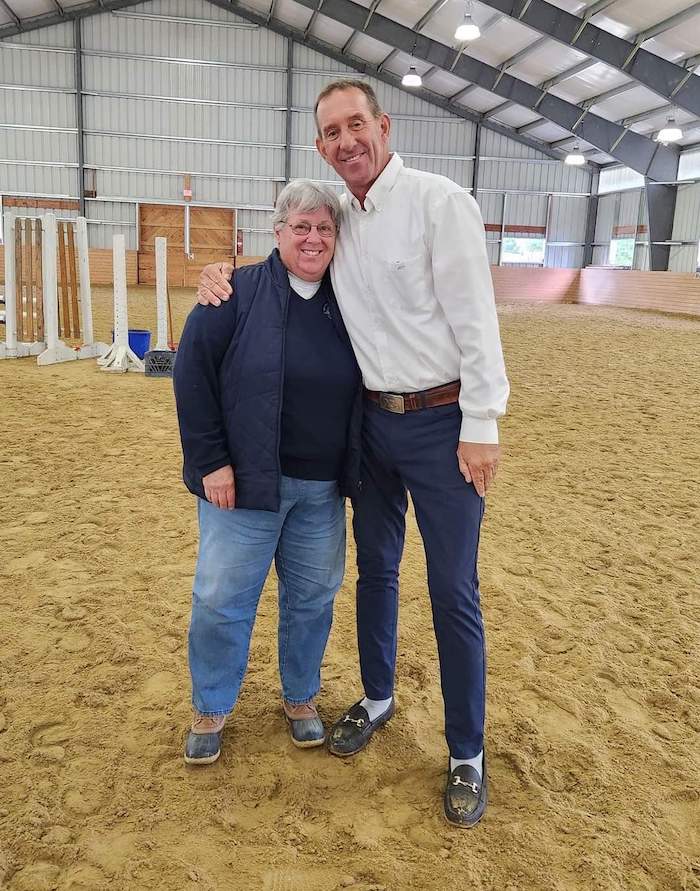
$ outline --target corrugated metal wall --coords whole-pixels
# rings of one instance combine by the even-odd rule
[[[137,247],[137,202],[181,202],[185,174],[191,174],[194,202],[236,207],[246,254],[266,254],[273,245],[268,215],[284,177],[287,88],[287,40],[200,0],[153,0],[123,11],[86,18],[81,22],[85,166],[95,168],[97,198],[86,201],[91,245],[109,247],[114,232],[125,232],[130,248]],[[6,124],[0,132],[0,191],[11,194],[75,197],[77,193],[77,155],[73,24],[68,23],[36,31],[0,45],[0,123]],[[581,263],[587,206],[585,198],[590,189],[590,173],[548,159],[537,151],[484,128],[482,132],[478,199],[487,225],[490,257],[498,262],[504,191],[508,191],[506,224],[546,226],[552,244],[547,250],[546,265],[575,266]],[[470,189],[474,173],[475,126],[405,92],[369,78],[381,102],[392,114],[392,144],[408,165],[447,176]],[[316,152],[312,108],[318,91],[335,75],[357,76],[356,72],[297,43],[293,47],[291,174],[342,184]]]

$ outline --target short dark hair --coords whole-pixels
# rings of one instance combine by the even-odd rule
[[[383,113],[374,90],[368,83],[359,79],[352,79],[348,78],[334,80],[321,90],[316,100],[314,108],[314,116],[318,134],[322,135],[318,123],[317,110],[321,101],[328,96],[337,91],[356,89],[360,90],[366,97],[370,111],[374,118],[379,118]]]

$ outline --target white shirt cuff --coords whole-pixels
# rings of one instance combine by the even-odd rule
[[[496,419],[482,419],[463,415],[459,439],[463,442],[498,444],[498,427]]]

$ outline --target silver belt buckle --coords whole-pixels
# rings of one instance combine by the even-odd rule
[[[380,407],[388,411],[401,414],[405,413],[404,399],[402,395],[383,392],[379,394],[379,401]]]

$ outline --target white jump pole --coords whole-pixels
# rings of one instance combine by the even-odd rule
[[[110,348],[107,344],[100,342],[94,342],[89,256],[87,228],[87,221],[85,217],[78,217],[76,221],[76,243],[78,255],[78,264],[80,291],[80,300],[83,340],[83,344],[78,351],[78,358],[93,358],[105,355]]]
[[[37,356],[37,364],[41,366],[79,359],[77,351],[69,347],[59,338],[58,307],[57,254],[57,224],[55,214],[47,213],[42,219],[42,261],[44,316],[44,323],[46,342],[46,349]]]
[[[167,335],[167,239],[163,237],[155,237],[156,279],[157,328],[157,342],[154,349],[164,351],[169,349]]]
[[[16,312],[16,277],[14,239],[14,226],[15,214],[7,211],[4,218],[5,246],[4,259],[5,293],[5,342],[0,344],[0,359],[17,358],[19,354],[17,343]]]
[[[130,370],[144,372],[144,364],[129,347],[128,340],[128,321],[125,238],[123,234],[113,235],[114,310],[114,342],[105,355],[97,360],[103,371],[124,373]]]

